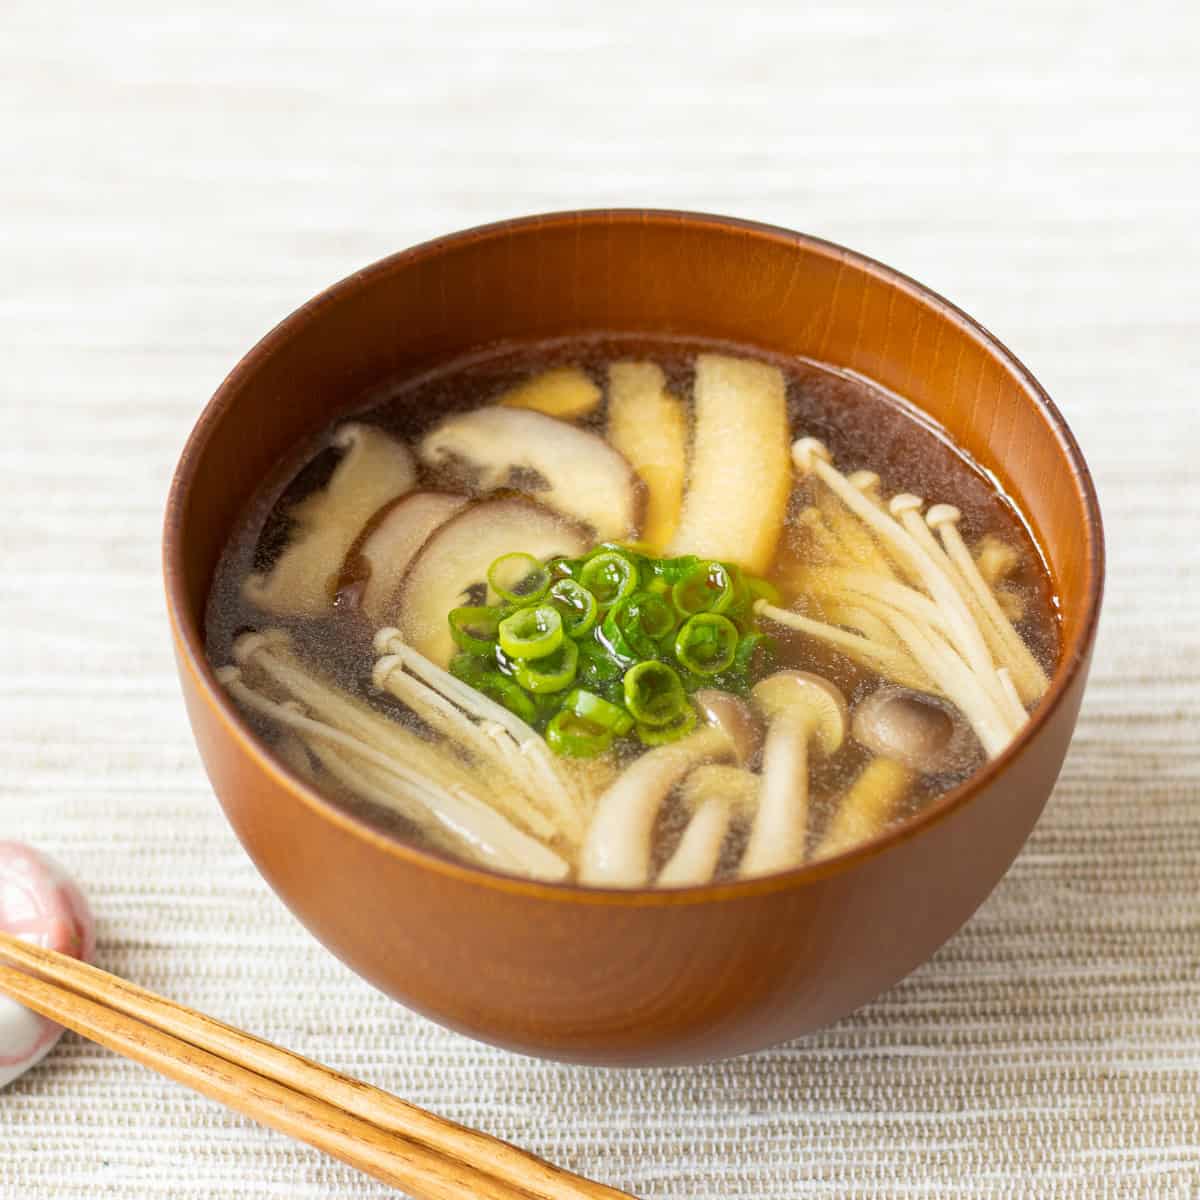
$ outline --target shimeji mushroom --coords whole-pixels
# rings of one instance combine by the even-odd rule
[[[324,760],[345,783],[367,799],[384,806],[444,838],[448,834],[476,861],[504,870],[514,871],[546,879],[564,879],[570,866],[546,845],[517,828],[481,797],[457,782],[455,770],[430,772],[427,760],[420,768],[392,754],[385,753],[343,729],[307,714],[307,705],[297,700],[281,703],[257,691],[246,682],[240,667],[230,666],[219,669],[218,678],[242,708],[271,720],[277,727],[294,731],[312,748],[332,748],[337,754]],[[335,764],[349,759],[349,770],[338,772]]]
[[[856,741],[879,756],[895,760],[914,771],[924,774],[938,774],[960,769],[968,763],[973,750],[973,743],[958,711],[939,697],[902,687],[886,685],[878,688],[856,706],[851,730]]]
[[[641,496],[639,480],[627,460],[597,434],[536,411],[492,405],[447,417],[422,439],[417,452],[427,466],[458,465],[471,472],[476,487],[483,493],[512,486],[522,472],[534,472],[546,486],[537,496],[549,508],[591,527],[600,540],[616,540],[633,537],[637,529]]]
[[[619,887],[644,887],[650,880],[653,830],[660,807],[677,782],[701,762],[732,759],[744,765],[755,751],[758,740],[756,722],[747,707],[732,694],[703,688],[693,698],[704,720],[704,727],[676,742],[651,749],[630,764],[600,796],[580,853],[579,880],[586,884]]]
[[[752,691],[753,699],[769,720],[763,751],[762,787],[758,810],[739,869],[742,876],[755,876],[799,866],[805,860],[808,826],[809,750],[827,756],[836,752],[844,741],[847,725],[846,702],[837,688],[819,676],[785,669],[756,684]]]
[[[816,860],[833,856],[880,833],[896,813],[920,774],[937,774],[961,769],[969,763],[973,749],[961,715],[941,698],[885,684],[856,706],[851,729],[855,740],[875,755],[840,801],[813,856]]]
[[[601,390],[591,377],[579,367],[566,366],[548,369],[533,376],[512,388],[500,396],[496,403],[508,407],[533,410],[549,416],[566,420],[577,419],[593,411],[603,398]]]
[[[785,382],[779,369],[763,362],[704,353],[696,358],[694,393],[694,428],[688,484],[678,528],[670,552],[675,555],[695,554],[705,558],[736,562],[753,573],[762,574],[769,568],[783,525],[791,484],[787,458],[788,429]]]
[[[467,497],[442,493],[419,491],[403,496],[385,507],[371,520],[361,540],[348,554],[338,590],[340,596],[350,596],[366,617],[376,626],[389,622],[403,577],[416,554],[435,531],[467,504]]]
[[[360,424],[347,424],[336,430],[331,444],[344,452],[327,484],[295,505],[288,514],[295,527],[283,552],[267,573],[251,573],[243,584],[243,595],[258,608],[278,616],[320,616],[333,607],[337,582],[347,553],[374,512],[411,489],[416,481],[416,465],[408,448],[381,430]]]
[[[740,767],[714,764],[698,767],[687,776],[680,788],[680,801],[691,815],[675,848],[655,880],[657,887],[675,887],[702,884],[713,877],[732,822],[739,817],[750,817],[756,809],[761,781],[757,775]]]
[[[639,539],[659,551],[668,545],[678,529],[686,470],[687,418],[682,402],[668,391],[664,371],[653,362],[617,362],[610,366],[608,376],[608,437],[612,445],[627,459],[646,487],[646,508]]]

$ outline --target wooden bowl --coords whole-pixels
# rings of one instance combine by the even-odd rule
[[[216,392],[187,443],[170,492],[165,531],[166,589],[179,669],[192,728],[215,790],[235,830],[268,882],[316,936],[355,971],[409,1007],[472,1037],[538,1056],[609,1065],[693,1063],[755,1050],[823,1026],[876,996],[929,957],[978,908],[1019,852],[1055,783],[1076,721],[1095,635],[1103,582],[1102,524],[1089,471],[1060,414],[1021,362],[976,322],[925,288],[870,259],[817,239],[739,220],[674,212],[593,211],[517,220],[458,233],[389,257],[337,284],[292,314],[250,351]],[[525,339],[604,331],[705,335],[853,368],[923,407],[1020,502],[1048,559],[1062,608],[1062,657],[1049,691],[1023,735],[1000,758],[906,823],[838,858],[776,876],[669,892],[604,890],[529,882],[450,862],[388,838],[324,800],[256,741],[217,682],[203,652],[202,619],[215,563],[244,503],[281,455],[376,385],[498,339]]]

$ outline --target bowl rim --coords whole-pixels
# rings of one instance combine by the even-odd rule
[[[643,907],[706,904],[788,890],[844,873],[941,823],[969,801],[1014,763],[1061,704],[1091,655],[1104,591],[1105,547],[1102,516],[1091,471],[1063,415],[1029,369],[988,329],[944,297],[899,270],[828,240],[771,224],[710,213],[650,208],[600,208],[558,211],[491,222],[427,240],[373,262],[321,291],[280,321],[239,360],[208,401],[187,438],[171,480],[164,521],[162,553],[167,613],[179,662],[237,747],[298,801],[384,855],[485,889],[557,902]],[[1076,493],[1084,503],[1086,585],[1081,618],[1074,637],[1064,647],[1047,692],[1016,739],[997,757],[914,816],[834,857],[761,877],[669,889],[604,887],[534,880],[446,858],[399,840],[338,806],[276,760],[243,721],[205,656],[200,621],[188,620],[181,533],[188,494],[211,435],[241,387],[263,361],[280,351],[326,308],[397,269],[479,241],[525,231],[619,222],[631,225],[669,225],[734,232],[802,248],[866,272],[943,315],[1002,365],[1024,388],[1063,451]]]

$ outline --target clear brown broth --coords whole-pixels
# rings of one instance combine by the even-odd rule
[[[954,503],[962,513],[960,531],[969,545],[989,533],[1019,548],[1020,565],[1008,583],[1024,600],[1025,616],[1016,628],[1048,672],[1057,662],[1059,639],[1057,602],[1045,563],[1017,508],[991,477],[918,409],[867,380],[816,362],[767,354],[742,346],[695,339],[607,335],[489,348],[417,376],[388,382],[339,414],[320,435],[295,448],[264,483],[243,512],[218,565],[206,610],[206,650],[215,665],[230,662],[233,640],[244,631],[268,624],[289,628],[302,655],[334,679],[400,721],[415,722],[402,706],[370,688],[372,630],[355,614],[341,609],[320,621],[267,618],[242,597],[242,582],[251,571],[266,568],[287,542],[289,508],[326,481],[336,463],[335,452],[325,449],[332,429],[350,417],[379,426],[412,443],[447,413],[480,406],[535,372],[557,365],[579,365],[603,384],[606,365],[617,359],[649,358],[661,365],[677,395],[689,396],[695,354],[713,350],[771,361],[784,373],[792,437],[815,436],[825,442],[843,473],[869,468],[881,476],[884,495],[908,490],[933,502]],[[878,685],[880,678],[841,655],[788,630],[770,629],[777,640],[779,664],[821,674],[840,686],[851,706]],[[869,754],[849,739],[837,756],[812,763],[812,838],[818,838],[837,798],[866,762]],[[333,797],[374,824],[406,840],[424,841],[422,834],[402,818],[362,800],[331,781],[324,786]],[[984,760],[981,752],[945,775],[922,776],[897,819],[906,818],[970,775]],[[661,814],[655,844],[659,863],[668,856],[685,818],[669,803]],[[426,470],[418,486],[432,490],[463,490],[462,480]],[[771,576],[800,545],[790,519]],[[739,847],[735,835],[722,858],[727,869],[736,863]],[[602,430],[604,406],[581,423]]]

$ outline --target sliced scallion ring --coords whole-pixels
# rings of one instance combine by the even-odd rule
[[[534,607],[520,609],[499,622],[498,637],[500,647],[510,658],[518,660],[536,659],[552,655],[564,641],[562,619],[558,610],[551,605],[539,605]]]
[[[569,686],[575,679],[579,655],[577,643],[569,639],[561,639],[557,649],[548,656],[518,658],[515,663],[515,680],[527,691],[535,693],[558,692]]]
[[[587,758],[595,757],[611,748],[614,737],[612,730],[601,728],[563,707],[549,722],[546,729],[546,741],[556,753],[572,757]]]
[[[564,711],[569,711],[580,718],[620,736],[627,734],[634,724],[633,718],[621,707],[588,690],[577,688],[568,695],[563,704]]]
[[[448,618],[451,636],[459,647],[474,654],[489,654],[496,642],[498,626],[508,610],[496,607],[463,606],[451,610]]]
[[[681,627],[675,637],[674,650],[679,663],[689,671],[702,676],[715,675],[729,668],[734,662],[739,640],[737,627],[726,617],[716,613],[704,612],[692,616]]]
[[[678,740],[688,734],[696,727],[698,720],[695,709],[689,704],[667,725],[651,725],[639,722],[636,728],[637,735],[642,744],[651,747],[665,744]]]
[[[723,612],[733,604],[736,597],[735,581],[729,568],[717,561],[704,561],[694,567],[672,586],[672,599],[679,612],[686,617],[702,612]]]
[[[553,584],[549,591],[548,601],[560,612],[566,636],[578,639],[589,634],[595,625],[598,613],[598,604],[592,592],[572,578],[564,578]]]
[[[616,550],[606,550],[588,559],[581,568],[578,575],[579,582],[594,595],[599,605],[605,607],[615,604],[633,592],[638,585],[639,573],[637,565],[631,557]]]
[[[667,726],[689,705],[681,680],[673,668],[662,662],[651,660],[639,663],[627,670],[623,678],[623,690],[626,708],[639,724]]]
[[[488,570],[488,581],[492,589],[504,600],[513,604],[530,604],[540,599],[550,587],[550,570],[530,554],[518,552],[506,554],[494,560]]]

